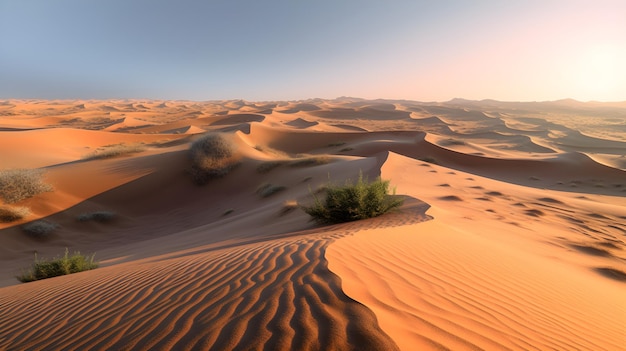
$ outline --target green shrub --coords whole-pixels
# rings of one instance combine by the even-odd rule
[[[46,237],[51,233],[58,228],[58,224],[44,220],[38,220],[26,224],[21,227],[23,231],[32,236],[38,239],[42,239]]]
[[[99,148],[93,152],[83,156],[82,159],[85,160],[106,159],[140,152],[145,150],[145,147],[143,145],[135,144],[117,144],[115,145],[109,145]]]
[[[27,207],[8,207],[0,206],[0,223],[7,223],[20,220],[29,215],[30,211]]]
[[[192,163],[190,173],[195,183],[202,185],[212,179],[221,177],[229,173],[238,163],[234,156],[234,147],[222,134],[214,133],[210,133],[193,142],[190,148],[190,155]]]
[[[316,221],[322,223],[338,223],[359,220],[378,216],[398,207],[404,202],[394,197],[389,194],[389,181],[378,178],[372,182],[368,182],[361,173],[355,185],[347,182],[345,186],[328,186],[326,189],[326,197],[323,202],[314,194],[314,204],[308,207],[304,206],[300,207]]]
[[[108,222],[112,221],[115,217],[117,215],[113,212],[107,211],[96,211],[94,212],[88,213],[84,213],[77,216],[77,220],[82,222],[89,221],[94,221],[102,223]]]
[[[81,255],[80,252],[75,252],[70,256],[67,247],[64,256],[55,258],[51,260],[39,259],[35,253],[35,261],[31,267],[20,275],[16,277],[20,282],[28,282],[64,275],[70,274],[93,269],[98,268],[98,263],[94,261],[95,253],[90,256]]]
[[[0,171],[0,197],[8,204],[18,202],[22,200],[44,192],[52,191],[52,187],[43,181],[43,171],[36,169],[13,169],[11,170],[4,170]]]

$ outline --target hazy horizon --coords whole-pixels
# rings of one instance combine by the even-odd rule
[[[580,101],[626,102],[626,45],[622,42],[626,35],[626,3],[618,1],[530,1],[520,4],[483,1],[470,3],[459,1],[400,1],[389,3],[370,1],[321,1],[306,4],[275,0],[262,3],[247,0],[237,1],[128,1],[114,0],[97,3],[73,0],[0,1],[0,98],[85,99],[140,99],[204,101],[238,99],[253,101],[303,100],[311,98],[331,99],[347,96],[369,99],[401,99],[421,101],[448,101],[452,99],[515,101],[555,101],[569,98]]]

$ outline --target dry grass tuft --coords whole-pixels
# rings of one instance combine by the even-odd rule
[[[18,202],[44,192],[52,191],[53,187],[43,181],[43,170],[35,169],[13,169],[9,170],[4,170],[0,171],[0,197],[8,204]]]
[[[258,187],[256,192],[262,197],[265,198],[287,189],[285,186],[281,186],[275,185],[269,183],[265,183]]]
[[[8,223],[20,220],[24,218],[30,214],[30,210],[25,207],[16,207],[0,206],[0,223]]]
[[[135,153],[141,152],[145,150],[145,146],[140,144],[116,144],[114,145],[110,145],[99,148],[93,152],[83,156],[82,159],[86,160],[107,159]]]

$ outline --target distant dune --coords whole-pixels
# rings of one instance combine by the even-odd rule
[[[242,100],[209,102],[132,100],[90,101],[0,100],[0,169],[41,169],[52,190],[15,203],[0,203],[1,208],[29,208],[25,219],[0,223],[0,350],[119,350],[246,349],[297,350],[467,350],[486,349],[626,350],[626,103],[585,103],[569,100],[536,103],[454,100],[442,103],[344,98],[333,100],[255,103]],[[405,201],[398,211],[365,221],[319,226],[294,204],[309,204],[316,189],[358,178],[360,171],[371,179],[386,178]],[[227,175],[198,187],[191,179],[189,145],[206,132],[220,132],[234,145],[237,164]],[[102,267],[90,271],[23,284],[14,277],[36,257],[58,256],[65,248],[95,254]],[[55,224],[55,230],[45,237],[29,236],[20,226],[40,218]],[[79,216],[100,211],[115,214],[112,221],[78,221]],[[93,158],[88,155],[108,153],[112,156]],[[260,196],[259,188],[276,190]]]

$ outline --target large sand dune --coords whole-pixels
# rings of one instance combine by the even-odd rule
[[[206,349],[364,350],[519,349],[626,350],[626,104],[581,103],[569,100],[539,103],[453,100],[443,103],[342,98],[293,102],[193,101],[75,101],[11,100],[0,102],[0,169],[39,168],[54,189],[4,207],[28,207],[31,213],[24,220],[0,224],[0,350],[128,349],[163,350]],[[340,184],[360,174],[388,179],[405,202],[399,211],[369,220],[330,226],[317,226],[293,203],[310,204],[312,193],[329,182]],[[189,144],[206,132],[222,132],[235,146],[239,165],[226,176],[199,187],[190,178]],[[67,249],[96,254],[100,269],[24,284],[14,277],[33,261],[34,253],[49,258]],[[30,237],[20,226],[42,218],[59,226],[45,238]],[[116,214],[112,222],[77,221],[78,216],[98,210]],[[92,157],[120,145],[137,147],[134,151],[111,158]],[[274,194],[261,196],[258,190],[269,185],[277,187]]]

